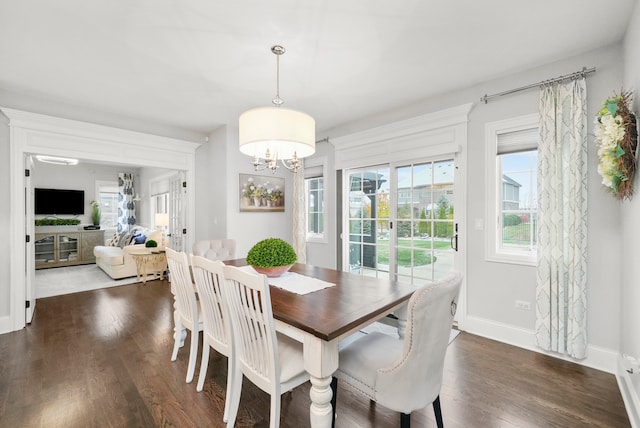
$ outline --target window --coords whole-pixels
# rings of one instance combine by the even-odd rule
[[[536,264],[537,235],[537,163],[538,129],[538,115],[534,114],[497,122],[489,123],[486,128],[487,150],[487,189],[488,193],[487,204],[487,259],[492,261],[532,265]]]
[[[309,242],[326,242],[325,231],[325,211],[324,188],[325,183],[323,173],[323,165],[311,166],[305,168],[305,192],[306,222],[306,240]]]
[[[97,197],[96,199],[99,204],[101,215],[100,225],[102,229],[112,229],[117,227],[118,217],[118,182],[100,181],[96,181],[96,193]]]

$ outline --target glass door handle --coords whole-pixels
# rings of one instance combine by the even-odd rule
[[[458,223],[455,223],[454,228],[455,232],[454,234],[451,238],[451,248],[455,251],[457,252],[458,250]]]

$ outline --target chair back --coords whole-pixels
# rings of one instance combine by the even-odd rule
[[[227,285],[223,290],[227,300],[232,323],[233,337],[238,366],[244,375],[265,392],[280,395],[280,371],[277,341],[273,319],[269,286],[266,276],[249,273],[233,266],[224,265],[223,270]]]
[[[214,342],[213,347],[228,356],[231,345],[231,328],[228,310],[228,306],[222,294],[222,289],[225,285],[224,280],[223,268],[224,264],[220,261],[214,261],[198,256],[191,256],[191,263],[193,274],[201,308],[203,325],[203,332]]]
[[[199,313],[197,300],[193,284],[191,280],[188,258],[187,254],[183,252],[178,252],[169,248],[165,248],[166,255],[170,276],[172,293],[174,293],[176,302],[176,308],[178,313],[186,327],[193,331],[197,331]]]
[[[231,260],[236,258],[236,243],[234,239],[218,239],[214,240],[201,240],[197,241],[193,244],[192,251],[192,255],[200,256],[210,260]]]
[[[455,313],[463,275],[457,272],[452,272],[440,280],[418,289],[409,300],[407,311],[407,322],[402,355],[392,366],[378,370],[376,385],[377,401],[388,407],[399,409],[408,414],[412,411],[423,408],[431,403],[438,397],[441,388],[445,356]],[[402,385],[400,393],[398,385]]]

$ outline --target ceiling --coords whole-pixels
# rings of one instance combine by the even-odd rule
[[[253,107],[269,105],[276,92],[276,58],[269,49],[276,42],[288,50],[280,59],[280,95],[285,101],[285,107],[301,110],[315,117],[317,130],[325,130],[450,91],[547,63],[621,41],[636,0],[617,0],[611,3],[592,0],[482,0],[429,1],[335,0],[298,1],[290,0],[117,0],[99,1],[0,0],[0,105],[82,120],[92,117],[99,123],[119,117],[205,135],[223,124],[237,125],[239,113]]]

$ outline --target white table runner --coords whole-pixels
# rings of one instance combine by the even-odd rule
[[[324,281],[292,272],[287,272],[278,277],[272,278],[267,277],[269,284],[293,293],[303,295],[336,285],[336,284]],[[255,274],[258,273],[250,266],[244,266],[239,269]]]

